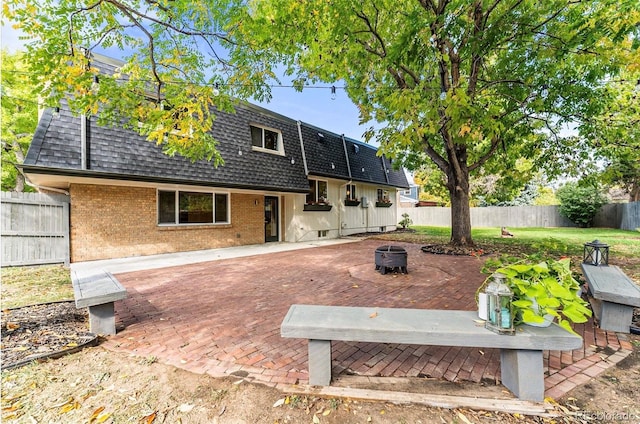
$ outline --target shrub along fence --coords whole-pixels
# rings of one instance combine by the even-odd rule
[[[25,193],[4,192],[0,194],[1,212],[1,266],[31,265],[57,263],[63,263],[68,265],[70,261],[69,244],[69,197],[64,195],[52,195],[40,193]]]
[[[471,208],[471,222],[473,227],[511,227],[515,228],[522,227],[576,227],[574,223],[560,215],[558,206],[517,206],[513,207],[481,207]],[[602,207],[594,218],[594,226],[620,229],[632,231],[640,227],[640,201],[631,203],[623,203],[609,204]],[[439,226],[451,226],[451,210],[447,207],[410,207],[408,208],[398,208],[398,217],[407,212],[414,225]]]

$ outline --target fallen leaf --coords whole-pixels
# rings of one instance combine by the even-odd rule
[[[325,410],[322,414],[323,416],[327,416],[331,413],[331,409],[329,409]]]
[[[12,322],[7,322],[6,325],[6,327],[9,332],[14,331],[19,328],[20,328],[20,324]]]
[[[102,414],[97,418],[96,422],[99,423],[103,423],[110,418],[112,414],[110,413],[105,413],[107,414]]]
[[[90,424],[91,423],[98,418],[98,417],[102,412],[105,408],[104,406],[101,406],[94,411],[89,420]]]
[[[374,318],[378,316],[378,314],[379,313],[375,312],[373,313],[368,317],[370,318]]]
[[[360,287],[356,284],[352,285],[352,288],[358,288]]]
[[[458,416],[464,423],[469,424],[473,424],[462,412],[458,411],[457,414]]]
[[[142,418],[141,418],[139,422],[141,423],[152,424],[156,417],[156,412],[154,412]]]
[[[273,404],[274,409],[275,407],[279,407],[285,404],[285,398],[282,398],[278,400]]]
[[[314,414],[313,416],[313,420],[312,420],[314,424],[320,424],[320,420],[317,416],[317,415]]]
[[[177,408],[179,412],[186,413],[191,412],[195,406],[196,405],[190,404],[182,404]]]

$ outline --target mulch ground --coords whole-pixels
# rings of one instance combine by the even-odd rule
[[[58,356],[75,351],[97,340],[96,335],[88,331],[88,314],[86,308],[77,309],[73,301],[66,301],[29,306],[13,309],[3,310],[1,314],[1,338],[2,369],[9,369],[36,360]]]

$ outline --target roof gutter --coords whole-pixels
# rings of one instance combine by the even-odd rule
[[[210,181],[185,180],[162,177],[150,176],[128,175],[111,173],[92,170],[68,169],[42,167],[26,165],[22,165],[24,171],[33,174],[57,176],[76,178],[93,178],[99,180],[124,181],[157,184],[174,184],[190,186],[210,187],[214,187],[230,189],[254,190],[295,193],[307,193],[309,189],[290,189],[282,187],[250,185]]]

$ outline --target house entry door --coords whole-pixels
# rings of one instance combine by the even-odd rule
[[[279,211],[278,213],[279,198],[271,196],[265,196],[264,208],[265,216],[265,242],[275,242],[279,241]]]

